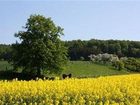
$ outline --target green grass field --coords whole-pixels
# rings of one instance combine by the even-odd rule
[[[96,77],[101,76],[114,75],[129,74],[129,72],[125,70],[123,70],[119,71],[114,69],[113,67],[109,66],[102,65],[98,64],[94,64],[87,61],[70,61],[66,66],[64,72],[63,70],[62,74],[67,74],[71,73],[73,77]],[[8,62],[4,61],[0,61],[0,74],[1,72],[1,71],[5,71],[6,69],[8,70],[12,69],[12,67]]]
[[[68,63],[64,71],[62,72],[67,74],[71,73],[74,77],[93,77],[100,76],[113,75],[128,74],[129,72],[125,70],[123,70],[119,71],[114,69],[113,67],[109,66],[102,65],[96,64],[91,63],[87,61],[72,61]]]

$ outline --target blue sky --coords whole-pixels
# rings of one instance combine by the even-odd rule
[[[54,1],[48,0],[20,0],[22,1],[16,0],[0,0],[0,43],[13,43],[17,40],[14,36],[14,32],[15,33],[21,30],[22,30],[22,26],[25,26],[26,21],[28,17],[32,14],[40,14],[45,16],[46,17],[51,17],[54,22],[58,25],[64,28],[64,32],[65,36],[62,37],[62,40],[72,40],[79,39],[84,40],[93,39],[104,39],[102,40],[110,39],[131,40],[135,40],[140,41],[140,2],[138,1],[124,0],[96,0],[98,1],[90,0],[75,0],[77,1],[71,0],[52,0]]]

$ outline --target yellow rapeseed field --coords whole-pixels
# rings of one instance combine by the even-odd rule
[[[140,105],[140,74],[134,74],[132,75],[112,76],[95,78],[81,79],[74,79],[58,80],[50,81],[46,80],[42,80],[34,81],[35,80],[29,81],[19,81],[15,80],[11,81],[0,81],[0,105]]]

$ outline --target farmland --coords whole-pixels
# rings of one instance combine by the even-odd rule
[[[29,81],[19,81],[13,80],[12,82],[6,81],[0,81],[0,88],[1,86],[0,93],[0,105],[29,105],[85,105],[83,104],[90,105],[139,105],[140,103],[140,74],[130,74],[132,75],[113,76],[101,77],[97,78],[77,79],[56,80],[52,81],[44,80],[33,81],[35,80]]]
[[[4,104],[11,105],[65,105],[85,105],[83,104],[90,105],[139,105],[140,103],[140,84],[139,86],[140,78],[140,74],[133,74],[136,72],[130,72],[125,69],[120,70],[116,70],[116,69],[109,65],[105,65],[101,64],[93,63],[89,61],[69,61],[66,65],[63,71],[60,75],[50,74],[44,74],[47,76],[57,76],[58,78],[57,77],[54,81],[46,80],[40,80],[42,79],[26,81],[14,79],[14,80],[7,81],[11,75],[12,71],[11,71],[13,67],[6,61],[0,61],[0,80],[1,78],[0,85],[1,88],[0,93],[0,105],[6,105]],[[73,78],[64,80],[60,80],[62,73],[63,74],[68,74],[71,73]],[[2,73],[3,72],[7,75],[3,75]],[[77,79],[80,78],[82,79]]]

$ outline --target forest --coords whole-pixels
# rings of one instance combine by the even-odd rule
[[[91,54],[95,54],[95,55],[104,53],[113,54],[117,55],[119,58],[122,57],[129,57],[140,58],[140,41],[117,40],[102,40],[92,39],[90,40],[76,40],[68,41],[64,41],[65,45],[68,49],[68,56],[70,60],[81,60],[83,58],[85,60],[89,60],[89,57],[87,57]],[[11,56],[11,45],[1,44],[0,45],[0,60],[9,60]]]
[[[70,60],[80,60],[82,56],[85,60],[88,60],[89,58],[88,56],[91,54],[95,54],[95,55],[104,53],[113,54],[119,55],[117,56],[120,57],[130,57],[139,58],[140,56],[140,42],[138,41],[127,41],[121,40],[123,41],[119,40],[102,40],[92,39],[87,41],[77,40],[69,41],[65,41],[65,45],[68,47],[68,53]]]

